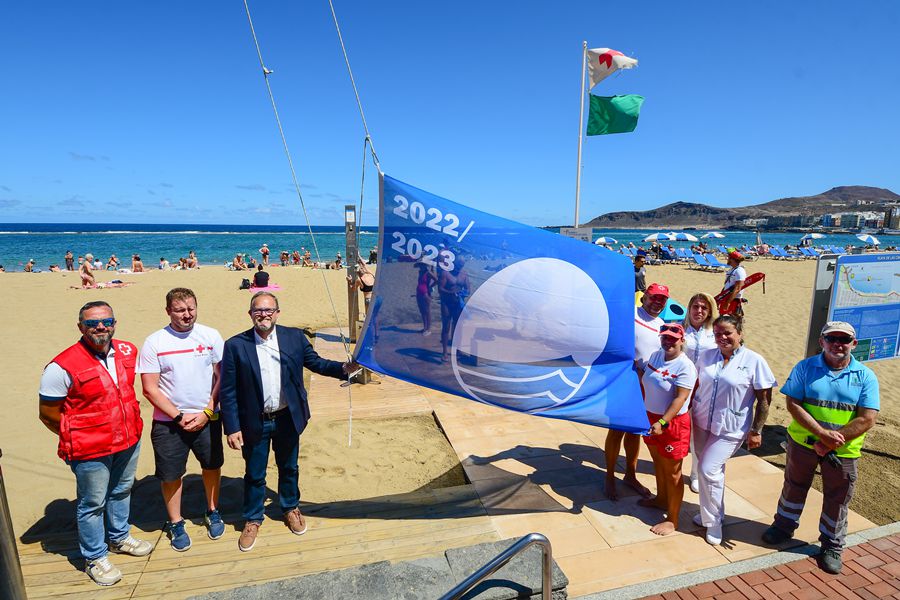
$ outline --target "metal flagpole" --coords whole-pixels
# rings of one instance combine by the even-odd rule
[[[582,151],[583,129],[584,102],[585,94],[585,76],[587,56],[587,42],[583,40],[583,57],[581,79],[580,111],[579,126],[577,160],[576,188],[575,193],[575,210],[574,227],[578,227],[579,223],[580,193],[582,166]]]

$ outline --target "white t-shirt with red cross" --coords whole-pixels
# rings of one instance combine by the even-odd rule
[[[159,373],[159,389],[180,411],[190,414],[202,412],[208,405],[213,385],[214,365],[222,360],[224,340],[216,329],[195,323],[189,332],[179,332],[168,326],[148,336],[141,349],[136,368],[137,373]],[[154,409],[154,420],[169,421],[170,417],[158,409]]]
[[[660,317],[653,317],[640,306],[635,308],[634,329],[635,327],[635,353],[634,357],[638,364],[639,368],[643,368],[646,362],[655,351],[660,349],[659,331],[664,322]]]
[[[645,407],[651,413],[664,414],[678,393],[678,388],[693,389],[697,379],[697,371],[691,360],[683,353],[669,361],[665,361],[665,351],[661,349],[652,354],[646,364],[642,379]],[[690,404],[690,395],[677,414],[681,415],[688,411]]]

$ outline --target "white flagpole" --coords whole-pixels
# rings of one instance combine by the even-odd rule
[[[583,57],[581,79],[580,114],[579,121],[578,147],[577,158],[577,167],[575,197],[575,211],[574,226],[578,228],[579,222],[580,192],[582,168],[582,150],[583,128],[584,103],[585,93],[585,78],[587,55],[587,42],[583,40]]]

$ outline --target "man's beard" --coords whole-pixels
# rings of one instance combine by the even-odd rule
[[[112,338],[113,332],[107,332],[105,333],[89,334],[90,342],[95,346],[99,348],[103,348],[109,344]]]

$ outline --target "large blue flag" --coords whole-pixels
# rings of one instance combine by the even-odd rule
[[[516,411],[635,432],[646,432],[649,427],[634,366],[634,316],[633,267],[628,258],[593,245],[503,219],[425,192],[388,176],[381,177],[381,207],[379,256],[374,297],[354,357],[371,370],[431,388]]]

